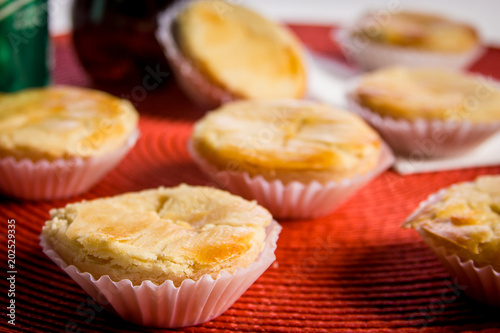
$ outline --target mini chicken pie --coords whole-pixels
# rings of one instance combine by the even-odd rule
[[[373,70],[398,65],[412,67],[431,67],[447,69],[459,69],[466,68],[478,59],[484,53],[478,33],[472,26],[436,15],[414,12],[400,12],[380,10],[364,16],[350,28],[340,29],[336,35],[338,41],[346,57],[354,62],[364,70]]]
[[[379,161],[382,142],[378,135],[355,114],[314,102],[282,100],[264,101],[244,101],[229,103],[216,110],[209,113],[196,124],[192,137],[192,146],[198,155],[220,170],[244,171],[251,176],[261,175],[268,180],[279,179],[285,184],[294,181],[305,183],[313,181],[324,183],[352,177],[372,171]]]
[[[483,176],[472,182],[456,184],[442,191],[431,201],[418,210],[402,226],[417,230],[423,239],[430,243],[432,247],[444,247],[448,253],[456,255],[464,261],[471,260],[478,266],[491,265],[500,273],[500,176]]]
[[[382,44],[428,51],[450,53],[458,53],[470,50],[478,46],[479,42],[478,34],[472,26],[437,15],[428,14],[413,12],[402,12],[396,13],[374,12],[365,16],[356,24],[351,33],[356,37],[366,38],[371,41]]]
[[[498,122],[500,118],[500,91],[492,84],[486,80],[473,75],[455,71],[423,68],[413,69],[402,67],[391,67],[363,75],[358,86],[353,93],[354,99],[362,106],[383,116],[387,116],[398,119],[414,120],[418,118],[459,121],[486,124],[492,122]]]
[[[206,1],[196,1],[188,5],[175,19],[174,36],[177,44],[183,56],[213,85],[225,91],[235,98],[299,98],[304,95],[306,87],[306,73],[300,44],[296,38],[285,28],[242,6],[219,0],[208,0]]]
[[[106,274],[114,282],[127,278],[135,285],[140,285],[144,281],[150,281],[158,285],[170,279],[177,287],[186,279],[198,280],[206,273],[215,279],[222,270],[232,273],[239,267],[246,267],[256,259],[262,249],[266,235],[265,228],[273,221],[270,213],[255,203],[213,188],[182,185],[174,188],[161,188],[71,204],[63,208],[51,210],[51,218],[43,229],[43,235],[50,245],[68,265],[74,265],[82,272],[88,272],[96,279]]]
[[[70,197],[86,191],[104,177],[112,168],[116,166],[134,145],[138,136],[138,114],[130,102],[96,90],[66,86],[53,86],[44,88],[35,88],[7,94],[0,94],[0,191],[10,196],[25,199],[43,200]]]
[[[75,157],[86,158],[94,156],[102,156],[123,147],[137,129],[138,114],[130,102],[117,98],[106,93],[94,90],[67,86],[54,86],[54,87],[30,89],[10,94],[0,94],[0,157],[11,156],[18,160],[26,158],[32,161],[43,159],[51,161],[59,158],[68,159]]]

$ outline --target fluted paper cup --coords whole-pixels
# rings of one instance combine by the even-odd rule
[[[374,128],[375,128],[395,153],[419,160],[430,157],[442,157],[458,155],[473,149],[478,146],[500,130],[500,121],[489,123],[480,124],[471,122],[464,119],[453,121],[425,119],[420,118],[415,120],[397,119],[387,116],[383,116],[359,104],[351,89],[347,94],[349,109],[362,117]]]
[[[71,159],[57,159],[53,161],[41,160],[34,162],[28,159],[17,160],[13,157],[0,158],[0,191],[6,195],[22,199],[39,200],[46,200],[59,199],[74,196],[83,193],[94,185],[100,180],[113,168],[117,165],[134,145],[140,133],[135,132],[124,146],[104,156],[94,157],[84,159],[79,157],[75,157]]]
[[[332,30],[332,38],[338,43],[348,61],[352,61],[364,70],[372,70],[389,66],[400,65],[408,67],[431,67],[447,69],[462,69],[467,67],[472,64],[482,56],[484,52],[484,47],[478,46],[466,52],[454,53],[435,52],[383,44],[370,41],[371,40],[353,37],[348,29]]]
[[[236,99],[232,94],[210,81],[187,59],[183,55],[179,49],[175,37],[175,21],[177,16],[191,1],[180,1],[158,15],[158,27],[156,33],[156,37],[162,47],[174,73],[177,82],[181,88],[187,95],[191,99],[197,104],[205,109],[212,109],[226,102]]]
[[[341,181],[331,181],[324,184],[315,181],[308,183],[302,183],[298,181],[293,181],[287,184],[278,179],[270,181],[261,176],[251,177],[248,173],[243,172],[219,170],[197,154],[189,142],[188,147],[189,152],[202,171],[212,178],[220,187],[249,200],[255,200],[270,211],[275,218],[313,218],[323,216],[332,212],[361,188],[378,175],[390,167],[394,162],[394,156],[388,147],[383,143],[382,151],[378,164],[371,172]]]
[[[444,266],[452,277],[456,280],[461,289],[469,296],[481,302],[494,306],[500,307],[500,272],[498,272],[490,265],[482,267],[478,267],[472,260],[464,261],[456,255],[450,254],[442,247],[436,247],[431,244],[429,244],[437,256],[440,261]]]
[[[189,279],[184,280],[179,287],[174,286],[172,281],[168,280],[160,285],[155,284],[150,281],[145,281],[140,285],[133,285],[129,279],[114,281],[106,274],[97,279],[87,272],[81,272],[73,265],[67,265],[53,249],[43,235],[40,236],[42,248],[45,254],[74,280],[94,299],[109,310],[116,313],[125,320],[141,325],[153,327],[170,328],[192,326],[214,319],[226,311],[258,278],[275,260],[276,244],[282,227],[274,220],[266,229],[266,236],[263,248],[257,259],[246,268],[237,268],[233,274],[222,270],[214,280],[208,273],[196,281]]]
[[[455,282],[458,283],[459,290],[463,290],[465,294],[481,302],[496,306],[500,306],[500,273],[495,270],[492,265],[485,265],[480,267],[472,260],[465,260],[454,254],[449,252],[442,246],[436,244],[424,234],[420,234],[422,238],[446,269]],[[425,201],[421,202],[419,206],[410,216],[407,220],[411,220],[415,216],[419,214],[429,206],[438,202],[443,196],[447,189],[443,189],[429,196]]]

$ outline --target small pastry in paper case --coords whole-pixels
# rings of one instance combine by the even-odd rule
[[[340,45],[347,59],[353,61],[365,70],[372,70],[389,66],[399,65],[411,67],[430,67],[454,69],[464,68],[471,64],[482,55],[483,51],[477,31],[472,26],[439,16],[413,12],[394,12],[380,11],[367,14],[358,21],[353,27],[342,29],[336,32],[335,39]]]
[[[289,218],[307,218],[328,214],[370,180],[392,164],[393,157],[376,132],[369,127],[363,120],[354,114],[311,101],[283,100],[260,100],[227,103],[218,109],[209,113],[196,123],[189,147],[191,154],[202,170],[217,181],[220,186],[248,199],[254,199],[270,210],[274,217]]]
[[[248,9],[233,2],[207,0],[203,1],[186,1],[178,3],[159,15],[157,37],[165,52],[179,84],[191,99],[205,108],[212,108],[230,100],[256,98],[301,98],[306,92],[306,71],[300,43],[288,29],[263,17]]]
[[[24,90],[16,93],[0,95],[0,191],[10,196],[26,199],[57,199],[79,194],[85,191],[97,182],[119,162],[135,143],[138,137],[138,114],[130,102],[117,98],[106,93],[88,89],[65,86],[52,87]]]
[[[418,209],[404,222],[403,227],[416,229],[422,238],[436,254],[452,276],[456,278],[459,284],[466,286],[465,293],[477,300],[500,307],[500,176],[482,176],[471,182],[455,184],[432,195],[420,205]]]
[[[347,95],[350,109],[360,115],[376,129],[395,152],[418,159],[435,156],[450,156],[459,154],[474,148],[500,130],[500,91],[495,83],[488,79],[480,76],[461,72],[429,68],[414,69],[402,67],[390,67],[362,75],[353,85]]]
[[[182,185],[172,188],[160,188],[77,203],[51,211],[51,218],[43,228],[41,243],[45,253],[95,299],[125,319],[143,325],[157,327],[178,327],[195,325],[217,317],[233,304],[239,297],[275,260],[276,241],[281,228],[263,207],[218,189]]]

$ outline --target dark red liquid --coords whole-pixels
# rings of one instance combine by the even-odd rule
[[[148,73],[147,68],[167,72],[169,68],[163,52],[155,37],[155,31],[157,27],[156,18],[157,14],[171,4],[173,0],[76,0],[74,4],[72,15],[73,23],[73,37],[75,49],[82,65],[92,79],[98,82],[104,82],[141,83],[142,78]]]

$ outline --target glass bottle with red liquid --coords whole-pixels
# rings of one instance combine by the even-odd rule
[[[82,65],[94,81],[98,83],[115,82],[130,84],[141,84],[142,78],[152,71],[168,72],[169,68],[162,50],[155,37],[155,31],[157,27],[156,18],[158,13],[168,7],[175,0],[75,0],[72,14],[74,47]]]

